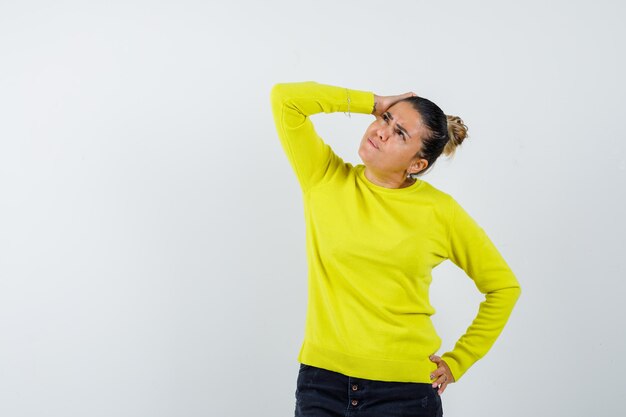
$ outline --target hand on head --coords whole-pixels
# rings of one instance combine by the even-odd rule
[[[390,96],[382,96],[374,95],[374,102],[375,100],[374,108],[372,114],[378,117],[384,113],[393,105],[399,101],[409,97],[418,96],[413,92],[408,92],[403,94]]]

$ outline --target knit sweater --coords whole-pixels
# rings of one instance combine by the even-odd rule
[[[473,364],[487,353],[503,329],[521,292],[517,279],[482,227],[448,194],[421,179],[406,188],[386,188],[373,183],[364,174],[365,165],[344,162],[317,134],[309,116],[318,113],[344,112],[372,114],[374,93],[309,82],[275,84],[271,92],[271,104],[278,136],[302,191],[306,230],[306,250],[308,269],[308,297],[304,338],[298,357],[299,362],[356,377],[384,381],[431,383],[430,373],[438,367],[428,357],[437,352],[442,342],[430,320],[435,310],[428,300],[433,268],[448,259],[464,270],[485,297],[473,322],[451,350],[441,355],[457,381]]]

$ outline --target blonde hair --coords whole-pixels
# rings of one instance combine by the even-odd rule
[[[457,147],[461,145],[468,136],[468,128],[460,117],[452,115],[446,115],[447,121],[447,128],[449,139],[446,144],[443,150],[443,154],[449,157],[453,156],[455,152]]]

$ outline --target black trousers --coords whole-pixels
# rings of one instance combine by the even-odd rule
[[[380,381],[351,377],[332,371],[308,365],[301,364],[297,380],[295,417],[443,417],[443,411],[441,398],[437,390],[429,383],[395,382]]]

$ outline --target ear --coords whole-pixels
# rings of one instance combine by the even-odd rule
[[[428,161],[424,159],[414,159],[411,163],[407,171],[408,171],[409,174],[416,174],[424,170],[425,170],[428,165]]]

